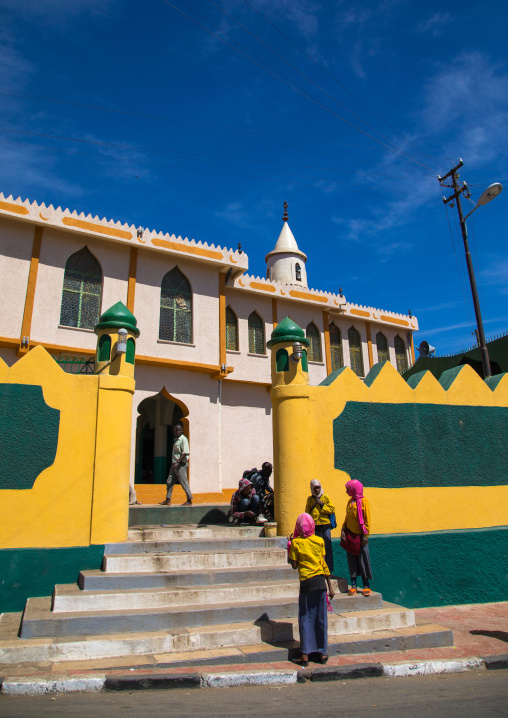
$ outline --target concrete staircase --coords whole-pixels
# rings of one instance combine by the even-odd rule
[[[158,666],[224,663],[247,663],[285,660],[298,654],[298,576],[286,562],[285,538],[265,538],[260,527],[204,526],[130,528],[128,542],[107,545],[102,571],[82,571],[77,585],[56,585],[53,597],[28,599],[24,614],[3,614],[0,618],[0,664],[49,661],[60,662],[106,659],[120,665],[143,665],[150,654]],[[329,615],[329,635],[330,653],[359,653],[452,645],[451,631],[436,625],[416,626],[414,612],[382,601],[381,594],[373,592],[370,597],[346,595],[347,585],[344,579],[337,579],[340,589],[333,601],[333,613]]]

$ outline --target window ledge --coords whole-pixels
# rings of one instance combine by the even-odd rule
[[[91,333],[95,333],[93,329],[83,328],[64,325],[59,324],[58,327],[59,329],[72,330],[82,332]]]
[[[265,354],[258,354],[250,353],[250,352],[246,355],[250,357],[264,358],[268,358],[268,356],[265,352]]]
[[[326,364],[322,361],[320,361],[308,360],[308,364],[316,365],[320,366],[324,366]]]
[[[179,342],[167,340],[158,339],[156,343],[184,346],[191,347],[195,347],[196,345],[192,343]]]
[[[228,349],[225,351],[229,354],[234,354],[238,355],[242,353],[241,352],[240,350],[232,350]]]

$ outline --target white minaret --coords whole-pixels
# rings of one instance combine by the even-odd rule
[[[282,282],[302,287],[308,288],[305,264],[307,260],[307,256],[299,250],[297,243],[289,227],[287,209],[288,203],[284,202],[283,226],[280,234],[274,249],[266,255],[265,260],[267,264],[267,278],[274,281]]]

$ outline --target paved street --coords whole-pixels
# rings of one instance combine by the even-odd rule
[[[358,715],[380,718],[417,718],[424,716],[455,718],[488,718],[508,715],[508,671],[477,671],[460,674],[407,678],[350,680],[342,682],[300,684],[279,688],[247,688],[146,691],[131,693],[71,694],[57,696],[26,697],[0,696],[0,717],[5,718],[47,718],[92,716],[98,718],[118,716],[152,718],[184,717],[202,715],[208,718],[235,718],[249,716],[276,718],[287,716],[294,718],[313,716],[331,717]]]

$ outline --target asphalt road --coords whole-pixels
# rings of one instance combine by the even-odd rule
[[[128,693],[73,694],[29,697],[0,695],[0,717],[23,718],[35,716],[39,718],[76,718],[85,716],[95,718],[135,717],[146,718],[172,717],[235,718],[250,716],[273,718],[328,717],[332,718],[357,716],[383,718],[418,718],[423,715],[438,718],[484,718],[508,716],[508,671],[500,670],[425,677],[351,680],[326,683],[307,683],[278,688],[258,687],[156,691],[150,690]]]

